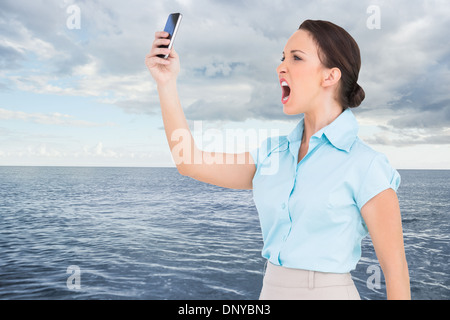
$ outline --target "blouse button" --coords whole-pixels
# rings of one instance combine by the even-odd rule
[[[282,209],[284,210],[286,208],[286,204],[283,202],[281,206]]]

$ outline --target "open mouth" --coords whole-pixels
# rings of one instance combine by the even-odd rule
[[[291,90],[286,80],[284,79],[280,79],[280,83],[282,90],[282,103],[285,104],[289,100],[290,96]]]

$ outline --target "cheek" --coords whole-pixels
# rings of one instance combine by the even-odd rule
[[[303,70],[299,70],[294,76],[296,80],[295,83],[295,90],[300,92],[304,95],[309,95],[314,94],[320,87],[320,77],[316,69],[312,68],[304,68]]]

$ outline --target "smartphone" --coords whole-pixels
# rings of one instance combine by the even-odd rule
[[[174,40],[178,30],[180,23],[182,19],[182,14],[180,13],[171,13],[168,18],[165,26],[164,31],[169,33],[169,35],[168,39],[170,39],[170,42],[168,46],[161,46],[159,47],[164,47],[170,49],[172,48]],[[166,59],[168,58],[169,54],[165,55],[159,55],[157,56]]]

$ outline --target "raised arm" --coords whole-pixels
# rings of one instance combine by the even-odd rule
[[[178,96],[177,85],[177,78],[180,68],[179,56],[174,49],[158,48],[162,45],[169,45],[166,32],[157,32],[150,52],[146,57],[145,62],[152,76],[157,84],[162,114],[166,135],[174,161],[180,174],[191,177],[200,181],[223,187],[237,189],[251,189],[255,168],[253,160],[249,153],[231,154],[205,152],[197,148],[188,125]],[[170,53],[168,59],[161,58],[156,55]]]

